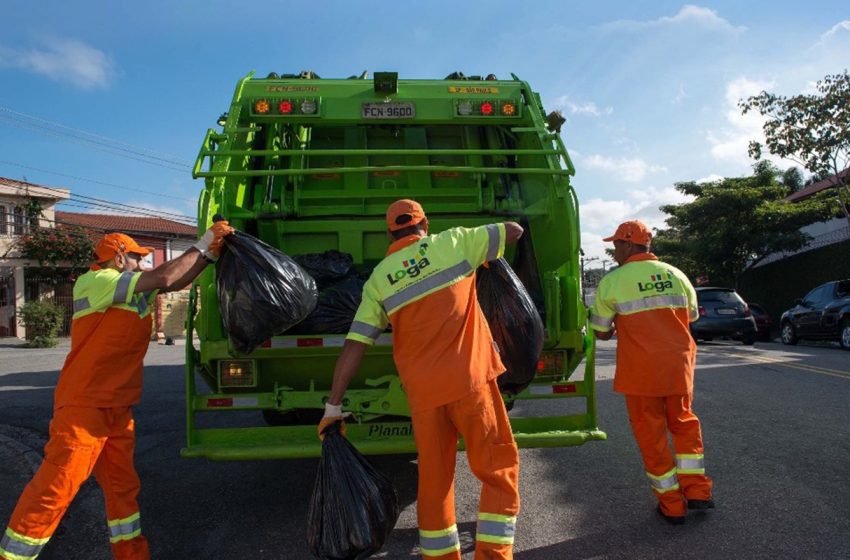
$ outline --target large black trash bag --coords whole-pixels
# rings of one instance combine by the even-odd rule
[[[308,547],[312,554],[324,560],[358,560],[366,558],[379,551],[394,527],[400,513],[397,494],[391,482],[368,462],[339,431],[340,422],[326,428],[318,471],[309,507],[307,533]]]
[[[343,334],[348,332],[362,299],[362,292],[365,280],[354,276],[350,276],[344,280],[320,292],[317,306],[311,314],[289,332],[295,334]]]
[[[353,259],[350,254],[341,252],[336,250],[329,250],[322,253],[312,253],[294,256],[293,259],[307,271],[315,280],[320,291],[321,290],[341,280],[350,274],[353,270]]]
[[[478,267],[476,284],[479,302],[490,327],[493,336],[499,348],[501,359],[507,370],[497,380],[500,389],[510,394],[516,394],[529,385],[533,379],[544,341],[544,325],[530,296],[507,262],[501,258],[490,262],[488,267]]]
[[[315,308],[318,296],[314,280],[293,260],[275,248],[250,235],[237,231],[224,238],[224,245],[216,270],[218,298],[223,322],[235,350],[247,354],[267,339],[288,329],[302,320]]]

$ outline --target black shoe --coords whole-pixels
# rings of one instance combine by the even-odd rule
[[[656,510],[659,515],[668,523],[672,525],[683,525],[685,522],[685,516],[669,516],[664,513],[661,508],[660,503]]]
[[[715,504],[712,498],[707,500],[687,500],[687,506],[689,510],[704,510],[715,509]]]

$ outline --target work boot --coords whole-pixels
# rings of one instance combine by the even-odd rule
[[[689,499],[687,502],[687,506],[689,510],[704,510],[715,509],[715,504],[713,499],[703,500],[693,500]]]
[[[659,515],[668,523],[672,525],[681,525],[685,523],[685,516],[671,516],[667,515],[663,512],[660,503],[656,510]]]

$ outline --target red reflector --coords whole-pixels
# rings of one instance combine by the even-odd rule
[[[375,171],[371,174],[374,176],[381,177],[387,176],[391,177],[398,176],[402,173],[400,171],[396,171],[390,170],[388,171]]]
[[[207,401],[207,407],[233,407],[233,398],[209,398]]]
[[[539,372],[544,370],[546,365],[545,361],[541,359],[542,360],[538,360],[536,368],[537,371]]]
[[[454,171],[436,171],[431,174],[435,177],[459,177],[461,173]]]
[[[553,393],[577,393],[577,388],[575,384],[565,384],[563,385],[553,385],[552,388]]]
[[[278,104],[278,109],[281,114],[288,114],[292,112],[292,110],[293,106],[291,101],[283,101]]]
[[[301,339],[297,339],[296,344],[297,347],[319,347],[323,346],[323,338],[303,338]]]
[[[493,104],[489,102],[485,102],[481,104],[480,109],[482,115],[489,115],[493,114]]]
[[[265,348],[270,348],[272,347],[272,343],[271,339],[267,339],[267,340],[262,343],[261,343],[260,347]]]

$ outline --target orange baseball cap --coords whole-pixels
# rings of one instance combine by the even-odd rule
[[[142,256],[146,256],[155,250],[150,247],[141,247],[130,236],[120,233],[111,233],[105,235],[97,244],[94,251],[96,256],[96,262],[101,263],[109,260],[119,253],[136,253]]]
[[[615,233],[611,236],[602,239],[607,242],[619,240],[632,242],[637,245],[642,245],[646,246],[650,244],[652,237],[652,232],[644,223],[638,220],[632,220],[621,223],[618,227]]]
[[[388,208],[386,215],[387,226],[390,231],[395,231],[418,224],[424,220],[426,216],[422,207],[418,202],[410,199],[401,199],[391,204]],[[410,216],[410,220],[399,220],[404,216]]]

